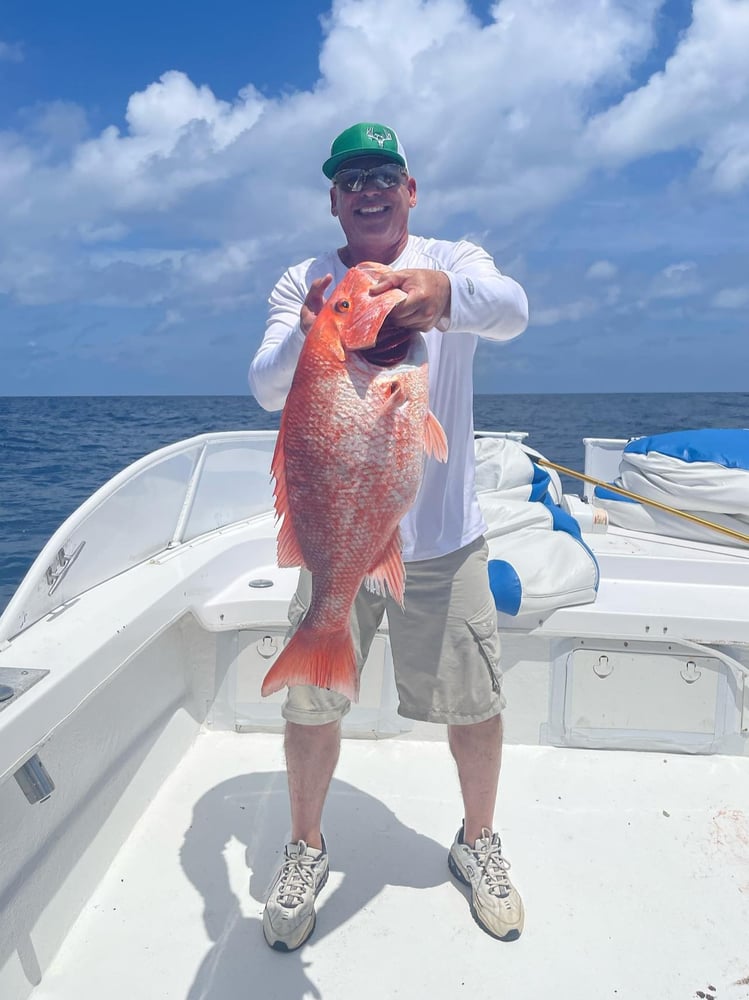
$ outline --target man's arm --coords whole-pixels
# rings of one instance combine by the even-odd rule
[[[270,411],[282,409],[290,387],[304,340],[324,302],[324,294],[333,279],[331,274],[312,281],[308,290],[294,279],[288,270],[274,288],[269,300],[270,308],[264,338],[250,365],[248,379],[251,392],[263,408]]]
[[[456,255],[447,270],[451,285],[451,301],[450,314],[446,321],[437,325],[443,332],[462,331],[473,333],[485,338],[498,341],[510,340],[522,333],[528,325],[529,316],[527,296],[520,284],[498,270],[491,256],[481,248],[465,240],[456,245]]]
[[[472,243],[462,241],[455,244],[440,243],[435,246],[434,259],[439,269],[406,269],[394,272],[381,280],[375,290],[379,292],[392,287],[401,287],[407,294],[407,299],[393,310],[391,321],[401,326],[426,330],[434,327],[443,332],[467,332],[498,341],[509,340],[523,332],[528,322],[528,302],[524,291],[517,282],[500,272],[487,252]]]

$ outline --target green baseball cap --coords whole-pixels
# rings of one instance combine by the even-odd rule
[[[382,124],[369,122],[362,122],[351,126],[336,137],[331,146],[331,155],[324,163],[322,169],[326,177],[332,179],[342,163],[355,157],[376,155],[386,160],[398,163],[408,170],[404,150],[394,130]]]

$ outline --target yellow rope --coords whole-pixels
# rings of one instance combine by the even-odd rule
[[[543,458],[534,458],[537,464],[551,468],[559,472],[622,495],[641,503],[655,507],[663,511],[717,531],[749,544],[749,535],[739,532],[654,500],[639,495],[607,482],[601,481]]]

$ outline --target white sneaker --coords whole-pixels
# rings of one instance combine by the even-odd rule
[[[270,887],[263,917],[263,933],[268,944],[278,951],[292,951],[300,947],[313,932],[316,919],[314,905],[316,897],[327,881],[329,868],[327,852],[323,838],[321,851],[311,848],[303,841],[287,844],[284,851],[284,859]]]
[[[462,842],[463,828],[461,827],[451,848],[448,858],[448,865],[455,878],[471,889],[471,912],[477,923],[489,934],[502,940],[515,940],[520,936],[524,922],[524,908],[519,894],[510,881],[508,874],[510,863],[502,856],[500,836],[485,828],[473,848]]]

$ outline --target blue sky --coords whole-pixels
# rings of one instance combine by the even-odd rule
[[[747,391],[749,360],[749,0],[499,0],[346,0],[266,5],[259,16],[251,4],[132,1],[126,6],[75,0],[60,6],[5,0],[0,10],[0,394],[246,393],[246,367],[263,333],[268,292],[285,266],[341,242],[320,167],[334,135],[356,119],[382,120],[398,129],[420,188],[411,231],[424,235],[475,240],[492,252],[500,269],[522,281],[531,302],[531,326],[509,346],[480,345],[476,370],[477,392]]]

